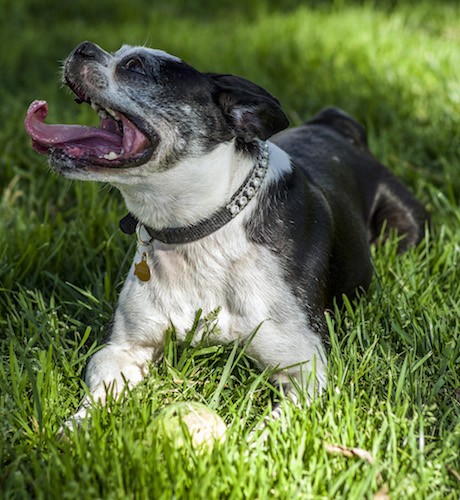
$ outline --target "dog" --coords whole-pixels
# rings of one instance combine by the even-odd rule
[[[183,340],[199,309],[210,312],[220,308],[217,335],[207,341],[219,343],[248,342],[247,351],[260,367],[273,369],[273,380],[291,394],[310,394],[325,387],[327,377],[325,347],[328,332],[324,312],[336,300],[368,288],[372,277],[371,245],[385,239],[392,230],[399,235],[399,252],[421,241],[428,216],[424,208],[369,150],[365,129],[342,110],[327,108],[299,127],[285,130],[289,123],[277,99],[256,84],[231,74],[201,73],[179,58],[162,51],[141,47],[125,46],[111,54],[89,41],[77,46],[64,63],[63,82],[71,89],[78,103],[89,103],[101,117],[100,127],[44,124],[48,109],[46,101],[33,101],[24,124],[36,151],[48,155],[50,167],[67,178],[110,183],[120,190],[130,213],[120,223],[125,233],[137,233],[138,247],[116,307],[107,342],[89,361],[85,377],[91,396],[85,399],[72,422],[84,420],[93,402],[105,403],[109,387],[115,396],[143,379],[151,362],[161,357],[167,328],[173,323],[179,341]],[[198,326],[194,341],[201,340],[202,332]]]

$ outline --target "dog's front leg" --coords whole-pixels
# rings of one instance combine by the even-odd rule
[[[168,324],[154,305],[155,301],[150,294],[147,283],[143,283],[130,273],[121,292],[107,343],[97,352],[92,356],[87,366],[85,380],[90,392],[75,415],[65,425],[71,428],[80,424],[86,417],[93,403],[106,404],[108,394],[113,398],[120,396],[124,389],[133,387],[143,379],[147,372],[149,363],[154,360],[162,353],[164,340],[163,334]]]
[[[153,356],[153,349],[145,347],[136,347],[125,344],[108,343],[91,358],[87,367],[85,381],[90,391],[90,395],[86,397],[78,411],[65,425],[70,428],[80,424],[86,417],[89,410],[94,403],[106,404],[108,394],[115,399],[127,388],[132,388],[144,378],[149,363]]]
[[[268,368],[276,370],[270,379],[285,397],[284,401],[288,401],[298,406],[308,405],[316,394],[320,393],[326,388],[326,380],[327,362],[322,341],[320,335],[312,330],[306,325],[291,323],[285,323],[283,329],[276,324],[267,322],[262,326],[260,331],[263,335],[255,336],[248,350],[253,357],[257,360],[262,369]],[[282,416],[282,406],[281,401],[274,404],[273,410],[259,429],[264,428],[267,423]]]

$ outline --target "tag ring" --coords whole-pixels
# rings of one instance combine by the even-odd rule
[[[147,232],[144,227],[140,222],[138,222],[136,228],[136,232],[137,240],[139,245],[146,246],[150,245],[150,244],[152,240],[151,236],[149,240],[143,240],[141,234],[141,230],[144,228],[145,231]]]

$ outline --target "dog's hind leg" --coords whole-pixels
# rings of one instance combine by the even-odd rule
[[[395,177],[388,172],[384,178],[379,184],[376,190],[374,202],[369,215],[368,223],[369,241],[372,243],[377,243],[388,238],[390,231],[394,230],[401,238],[398,245],[398,252],[403,252],[411,246],[416,245],[423,237],[425,224],[429,219],[428,215],[423,207]]]

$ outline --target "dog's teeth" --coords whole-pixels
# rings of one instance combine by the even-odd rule
[[[103,158],[109,160],[114,160],[119,158],[121,156],[112,150],[110,153],[104,155]]]
[[[118,115],[114,110],[110,108],[106,108],[106,110],[114,119],[119,120]]]
[[[107,112],[103,109],[99,109],[98,113],[101,118],[103,119],[107,119],[108,117],[108,116]]]
[[[94,111],[98,113],[100,108],[96,103],[91,103],[91,107],[92,107]]]

